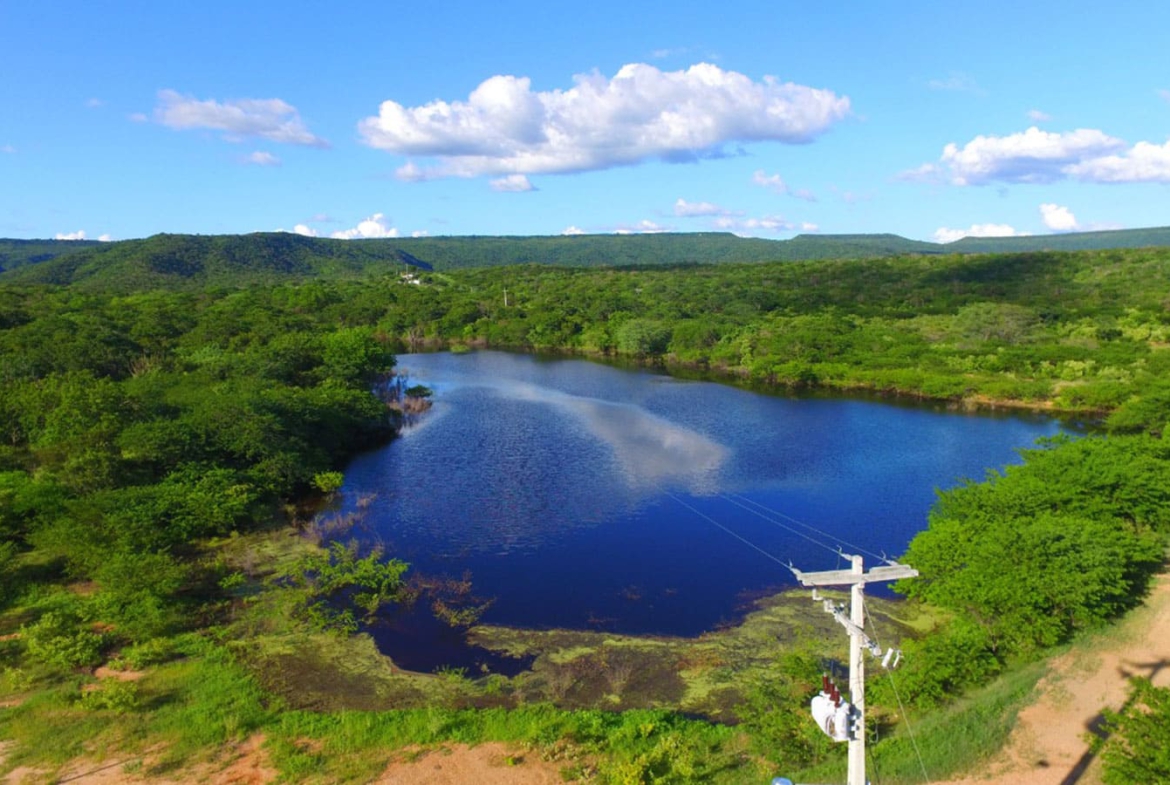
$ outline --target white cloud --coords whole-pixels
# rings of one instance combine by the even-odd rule
[[[1050,133],[1031,126],[1027,131],[1006,136],[978,136],[960,148],[955,142],[945,146],[939,164],[926,164],[898,175],[901,180],[932,182],[945,178],[955,185],[982,185],[994,182],[1023,183],[1049,183],[1068,178],[1098,183],[1170,182],[1170,140],[1161,145],[1142,141],[1130,147],[1126,142],[1095,129],[1079,129],[1071,132]]]
[[[1053,118],[1047,113],[1037,109],[1031,109],[1025,114],[1032,122],[1037,123],[1049,122]]]
[[[1024,132],[1002,137],[978,136],[961,148],[953,143],[946,145],[940,160],[949,171],[952,182],[957,185],[980,185],[996,180],[1023,183],[1045,183],[1064,178],[1066,168],[1079,162],[1113,152],[1123,147],[1125,142],[1094,129],[1079,129],[1073,132],[1051,133],[1032,127]]]
[[[331,236],[337,239],[391,238],[400,236],[398,229],[390,226],[383,213],[376,213],[358,223],[356,227],[340,231],[333,232]]]
[[[273,166],[280,166],[282,162],[280,158],[273,154],[265,151],[255,151],[243,159],[245,163],[266,167]]]
[[[55,234],[53,239],[57,240],[74,241],[87,240],[87,233],[83,230],[79,230],[75,232],[61,233]]]
[[[767,175],[763,169],[754,171],[752,179],[753,183],[762,187],[766,188],[785,195],[788,191],[788,187],[782,177],[778,174]]]
[[[745,218],[728,216],[718,217],[712,223],[713,227],[720,230],[729,231],[742,235],[750,235],[762,233],[773,233],[796,231],[815,231],[819,228],[812,223],[790,221],[779,215],[765,215],[767,216]]]
[[[801,200],[812,202],[818,201],[816,195],[808,189],[799,189],[793,190],[783,179],[779,174],[767,175],[763,169],[754,171],[752,179],[753,183],[778,193],[788,195]]]
[[[612,231],[616,234],[651,234],[664,233],[673,231],[672,227],[664,226],[648,220],[643,220],[633,225],[620,225]]]
[[[107,233],[102,233],[104,234],[99,235],[97,239],[100,242],[113,242],[114,240],[111,235]]]
[[[770,76],[758,81],[704,62],[683,71],[664,72],[649,64],[624,65],[611,80],[597,73],[575,76],[571,89],[533,92],[529,78],[497,75],[485,80],[463,101],[437,101],[409,108],[390,100],[382,102],[378,115],[360,121],[359,131],[366,145],[398,154],[439,158],[437,165],[425,169],[410,161],[396,172],[404,180],[495,175],[579,172],[635,164],[654,158],[685,162],[720,154],[729,143],[761,141],[807,143],[850,114],[850,100],[827,90],[782,82]]]
[[[1056,232],[1066,232],[1075,231],[1080,228],[1074,214],[1066,207],[1051,203],[1044,203],[1039,206],[1043,222],[1047,228]]]
[[[522,174],[512,174],[505,177],[495,179],[490,182],[491,189],[498,192],[525,192],[535,190],[526,176]]]
[[[942,169],[938,165],[931,163],[926,163],[912,169],[902,171],[895,175],[895,179],[899,181],[933,184],[943,183],[945,179]]]
[[[936,230],[933,236],[934,241],[938,243],[950,243],[966,237],[1003,237],[1026,236],[1030,233],[1017,231],[1014,227],[1004,224],[976,224],[967,229],[954,229],[943,227]]]
[[[1170,182],[1170,141],[1163,145],[1157,145],[1146,142],[1139,142],[1131,148],[1118,154],[1089,159],[1066,168],[1066,174],[1082,180],[1103,183]]]
[[[221,103],[214,100],[200,100],[169,89],[158,91],[158,104],[153,112],[156,122],[175,130],[204,129],[222,131],[229,142],[255,137],[281,143],[320,147],[328,147],[328,142],[312,134],[303,123],[296,108],[280,99],[240,99]]]
[[[318,237],[319,235],[318,231],[304,224],[296,224],[293,229],[293,232],[299,235],[310,237]]]
[[[688,202],[680,197],[674,205],[673,210],[674,215],[678,217],[693,217],[734,215],[734,212],[711,203],[705,202]]]
[[[571,225],[562,230],[561,234],[565,236],[570,236],[583,235],[587,233],[575,225]]]
[[[970,75],[962,72],[951,72],[946,79],[933,79],[928,81],[927,86],[933,90],[956,92],[968,92],[981,95],[986,93]]]
[[[426,230],[415,230],[411,232],[411,237],[414,238],[428,237],[430,233]]]

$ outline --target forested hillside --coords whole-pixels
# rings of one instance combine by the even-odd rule
[[[1170,246],[1170,228],[1162,228],[1010,238],[967,238],[948,245],[909,240],[892,234],[846,235],[803,235],[780,241],[738,237],[727,233],[553,236],[543,237],[440,237],[345,240],[306,237],[287,233],[209,236],[193,235],[164,235],[110,243],[0,240],[0,282],[70,284],[92,291],[131,292],[157,288],[252,285],[311,278],[362,278],[404,268],[403,252],[442,271],[470,268],[529,265],[594,268],[638,267],[881,258],[897,256],[1126,248]]]
[[[793,387],[910,395],[960,405],[1012,405],[1063,410],[1104,420],[1102,435],[1047,444],[1027,453],[1024,464],[944,494],[905,558],[923,574],[901,588],[938,621],[931,634],[909,642],[900,696],[876,686],[872,703],[892,740],[874,753],[894,762],[906,749],[897,732],[898,701],[939,714],[941,748],[951,701],[1138,604],[1153,573],[1162,565],[1170,518],[1170,250],[1126,250],[590,269],[530,265],[418,273],[415,284],[403,281],[377,245],[266,234],[256,238],[156,238],[84,250],[0,279],[0,642],[5,666],[0,731],[28,761],[104,746],[138,749],[162,744],[190,756],[257,729],[279,738],[282,771],[327,773],[335,760],[357,748],[348,717],[296,702],[357,649],[334,654],[362,620],[409,598],[401,562],[328,544],[327,532],[256,539],[296,520],[307,497],[337,489],[347,458],[394,434],[397,416],[381,396],[396,351],[452,346],[576,352],[777,389]],[[743,781],[765,756],[792,769],[834,759],[803,711],[822,661],[799,650],[776,659],[768,683],[730,691],[741,732],[666,713],[620,716],[521,708],[529,681],[447,674],[396,696],[428,706],[419,714],[369,714],[366,739],[525,738],[595,744],[605,781],[621,781],[622,772],[686,781]],[[92,668],[111,663],[151,670],[140,689],[96,680]],[[540,700],[558,700],[542,675]],[[390,709],[373,694],[360,708]],[[268,658],[249,642],[263,638]]]
[[[0,273],[27,265],[45,262],[61,256],[86,250],[98,245],[99,241],[33,240],[0,239]]]

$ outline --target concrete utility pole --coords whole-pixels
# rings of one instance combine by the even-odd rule
[[[851,613],[847,619],[841,610],[830,601],[825,600],[825,607],[846,629],[850,637],[850,698],[856,712],[855,722],[848,743],[848,785],[866,785],[864,664],[863,648],[878,656],[881,649],[864,633],[864,587],[865,583],[895,580],[918,576],[917,570],[894,562],[888,562],[887,566],[873,567],[868,573],[864,572],[863,558],[859,555],[848,556],[852,564],[851,569],[807,573],[792,569],[799,582],[805,586],[814,587],[813,597],[819,600],[815,586],[851,586]]]

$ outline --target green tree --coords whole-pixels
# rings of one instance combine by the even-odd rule
[[[1131,696],[1125,708],[1119,712],[1105,710],[1105,728],[1109,735],[1103,745],[1103,778],[1107,785],[1130,785],[1134,783],[1170,783],[1170,688],[1157,688],[1146,678],[1134,678],[1131,683]]]

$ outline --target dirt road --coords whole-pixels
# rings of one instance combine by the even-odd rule
[[[1133,676],[1150,676],[1157,686],[1170,686],[1170,574],[1159,576],[1147,603],[1099,641],[1056,659],[1040,684],[1038,701],[1023,710],[1006,748],[990,762],[985,773],[950,782],[954,785],[1097,785],[1100,781],[1100,762],[1092,755],[1086,735],[1099,729],[1102,708],[1120,709],[1127,697],[1127,680]]]

